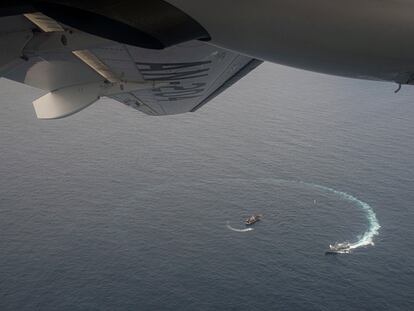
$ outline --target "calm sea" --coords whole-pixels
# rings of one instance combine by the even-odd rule
[[[348,310],[414,310],[414,87],[405,87],[396,95],[392,84],[345,79],[310,73],[269,64],[265,64],[196,113],[165,117],[149,117],[111,100],[102,100],[79,114],[57,121],[37,121],[30,103],[42,94],[38,91],[3,79],[0,83],[0,310]],[[355,249],[351,254],[328,256],[324,254],[329,244],[339,241],[358,242],[374,224],[364,206],[374,213],[381,228],[372,238],[375,245]],[[243,218],[257,212],[265,216],[250,232],[236,232],[228,228],[244,229]]]

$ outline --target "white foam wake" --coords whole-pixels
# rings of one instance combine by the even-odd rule
[[[246,232],[254,230],[254,228],[249,227],[244,229],[240,229],[234,228],[230,225],[229,221],[227,221],[226,227],[230,230],[237,232]]]
[[[363,211],[365,215],[368,222],[368,229],[361,235],[357,236],[357,241],[349,244],[349,248],[340,252],[344,253],[348,253],[352,250],[360,247],[373,246],[374,244],[374,237],[378,235],[381,227],[379,223],[375,213],[372,207],[368,203],[364,202],[353,196],[345,192],[339,191],[332,188],[312,183],[305,182],[301,181],[287,180],[283,179],[265,179],[267,178],[261,179],[268,182],[302,184],[306,186],[321,190],[327,192],[331,193],[337,196],[341,199],[349,202],[355,205]],[[253,230],[253,228],[239,229],[234,228],[230,226],[229,222],[227,222],[227,228],[233,231],[240,232],[245,232]],[[313,203],[316,204],[316,199]]]
[[[361,236],[360,236],[358,241],[350,244],[349,249],[354,249],[367,246],[374,245],[374,237],[379,234],[380,225],[378,221],[375,213],[371,206],[368,204],[345,192],[339,191],[328,187],[310,183],[303,182],[302,183],[324,191],[332,193],[336,195],[342,199],[352,203],[364,211],[366,218],[368,222],[369,226],[366,232]]]

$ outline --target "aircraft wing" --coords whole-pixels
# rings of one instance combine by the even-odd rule
[[[193,40],[157,50],[133,46],[91,35],[59,23],[39,12],[0,18],[0,76],[33,86],[45,90],[47,94],[34,101],[34,107],[38,118],[47,119],[62,118],[77,112],[95,102],[102,96],[107,96],[135,109],[150,115],[169,115],[195,111],[259,65],[261,61],[213,46],[203,41]]]
[[[161,86],[109,96],[115,99],[150,115],[165,115],[182,113],[196,110],[241,78],[262,62],[197,41],[192,41],[161,50],[153,51],[124,45],[118,47],[118,53],[113,54],[105,49],[96,49],[92,52],[114,69],[124,68],[130,71],[131,78],[136,77],[148,81],[159,81]]]

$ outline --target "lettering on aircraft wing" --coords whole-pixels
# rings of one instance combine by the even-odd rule
[[[196,62],[176,63],[149,63],[135,62],[142,75],[145,80],[160,81],[167,81],[166,85],[152,89],[153,95],[159,99],[159,101],[173,101],[196,98],[201,96],[205,89],[206,85],[204,81],[208,75],[209,67],[205,67],[212,62],[210,61],[200,61]],[[191,79],[197,82],[187,81]]]

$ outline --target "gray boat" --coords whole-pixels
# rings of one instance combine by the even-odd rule
[[[245,220],[245,224],[247,225],[251,225],[257,222],[258,221],[260,221],[263,216],[262,214],[257,214],[253,215],[249,217]]]

